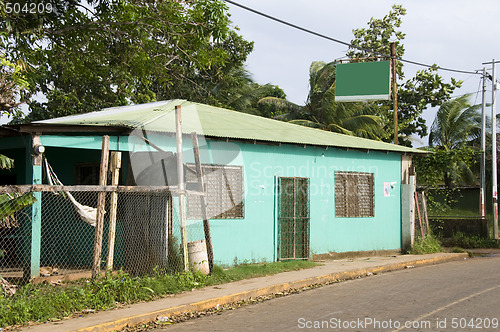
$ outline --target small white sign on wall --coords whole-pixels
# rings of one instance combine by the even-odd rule
[[[388,197],[395,196],[395,192],[396,182],[384,182],[384,197]]]

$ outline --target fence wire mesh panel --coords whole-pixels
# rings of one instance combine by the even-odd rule
[[[5,278],[20,278],[33,271],[33,265],[37,266],[42,277],[69,275],[77,273],[83,277],[91,272],[93,261],[95,230],[88,212],[90,208],[94,208],[94,222],[98,191],[73,191],[62,193],[43,192],[36,194],[42,207],[35,211],[31,205],[19,210],[19,203],[11,199],[7,202],[0,202],[0,275]],[[116,207],[116,228],[114,236],[115,241],[113,251],[113,270],[121,269],[134,275],[152,274],[156,271],[171,273],[184,271],[184,267],[180,231],[179,198],[171,196],[170,192],[119,192]],[[110,217],[113,209],[110,203],[111,192],[106,193],[101,262],[100,270],[105,271],[107,263]],[[203,220],[189,220],[187,226],[188,236],[187,240],[191,242],[204,242]],[[194,250],[193,259],[198,259],[196,250],[200,250],[199,244]],[[41,228],[36,230],[36,218],[40,222]],[[34,217],[35,213],[39,213],[39,217]]]
[[[348,172],[335,172],[335,213],[336,217],[374,217],[374,177],[372,173]]]
[[[97,193],[93,192],[56,193],[44,192],[41,199],[41,236],[40,259],[40,266],[47,268],[41,271],[41,276],[49,276],[55,274],[64,274],[78,272],[88,269],[92,266],[92,260],[94,233],[94,227],[90,225],[81,218],[71,200],[70,195],[74,201],[85,206],[96,206],[97,197]]]
[[[280,259],[307,259],[309,256],[309,230],[310,226],[309,199],[309,178],[287,178],[283,177],[278,179],[279,205],[279,255]]]
[[[0,222],[0,276],[7,278],[12,278],[19,279],[23,277],[23,269],[28,266],[30,259],[29,251],[31,246],[29,239],[25,234],[29,234],[30,230],[28,226],[31,222],[31,207],[21,208],[22,205],[18,205],[13,200],[22,196],[20,195],[10,194],[7,196],[2,195],[3,201],[0,206],[0,214],[2,218]],[[12,197],[12,201],[8,201],[6,197]]]

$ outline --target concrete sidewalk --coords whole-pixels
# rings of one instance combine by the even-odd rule
[[[382,257],[370,257],[336,260],[322,262],[323,265],[308,269],[286,272],[266,277],[254,278],[210,287],[174,295],[158,300],[146,303],[133,304],[121,309],[104,311],[78,318],[74,318],[54,323],[49,323],[27,327],[22,330],[27,331],[116,331],[128,326],[155,321],[158,316],[168,316],[190,311],[203,311],[217,306],[273,294],[290,289],[298,289],[317,284],[321,284],[341,280],[351,279],[363,276],[408,268],[434,264],[457,260],[463,260],[468,258],[468,253],[439,253],[418,256],[410,255],[402,255]]]

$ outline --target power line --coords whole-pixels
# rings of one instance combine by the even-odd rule
[[[431,68],[435,68],[439,70],[460,73],[464,74],[468,74],[483,75],[477,71],[469,71],[449,68],[430,65],[419,62],[401,58],[396,57],[378,52],[372,49],[365,48],[358,46],[352,44],[308,29],[302,27],[275,17],[264,13],[254,9],[230,0],[222,0],[224,1],[238,7],[269,19],[296,29],[316,36],[337,43],[366,52],[369,52],[382,57],[389,58],[393,58],[402,62],[424,67]]]

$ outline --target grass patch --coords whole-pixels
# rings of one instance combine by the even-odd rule
[[[499,244],[493,239],[487,239],[481,236],[477,235],[471,235],[465,234],[461,232],[456,232],[458,233],[453,234],[451,238],[447,239],[443,239],[443,243],[447,246],[452,247],[458,247],[466,249],[479,248],[499,248]]]
[[[470,217],[479,216],[479,212],[475,210],[466,209],[458,208],[451,208],[447,209],[435,210],[430,209],[429,211],[429,215],[432,216],[451,216],[449,217],[458,216],[466,216]]]
[[[422,237],[418,236],[415,238],[414,247],[410,250],[410,254],[418,255],[434,253],[441,252],[442,250],[441,244],[439,240],[433,235],[430,233],[425,236],[425,239],[422,239]]]
[[[216,266],[211,276],[206,276],[200,273],[184,272],[186,273],[167,274],[159,270],[152,276],[133,276],[121,271],[114,275],[110,273],[94,281],[84,280],[65,284],[61,286],[53,286],[48,284],[28,285],[21,287],[15,295],[11,297],[2,294],[0,289],[0,327],[15,325],[23,325],[29,322],[43,322],[57,320],[83,312],[104,310],[127,304],[157,299],[169,294],[173,294],[207,286],[254,277],[265,276],[287,271],[313,267],[318,264],[308,261],[285,261],[279,262],[256,264],[242,264],[226,270]]]

